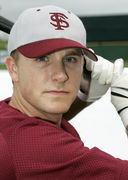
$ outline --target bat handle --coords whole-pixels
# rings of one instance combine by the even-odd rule
[[[0,17],[0,30],[9,34],[14,23],[7,19],[1,16]]]

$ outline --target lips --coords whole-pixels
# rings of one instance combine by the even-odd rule
[[[55,90],[52,90],[44,92],[48,94],[59,95],[66,95],[70,93],[67,91],[62,91],[64,90],[61,91]]]

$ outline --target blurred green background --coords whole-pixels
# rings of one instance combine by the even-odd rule
[[[80,17],[86,27],[87,31],[87,45],[94,50],[97,55],[100,55],[109,60],[113,61],[118,58],[124,58],[126,65],[128,61],[128,15],[116,15],[114,16],[100,16],[90,17],[84,18],[86,17]]]
[[[92,48],[96,53],[98,55],[100,55],[107,59],[111,61],[113,61],[118,58],[122,58],[126,61],[128,61],[128,41],[117,41],[113,42],[91,42],[87,43],[88,47]]]

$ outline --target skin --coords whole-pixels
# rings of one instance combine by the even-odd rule
[[[8,56],[6,60],[6,65],[11,77],[14,84],[14,89],[13,94],[11,100],[9,104],[23,113],[31,117],[36,117],[50,121],[54,123],[59,126],[60,126],[63,113],[66,113],[75,99],[78,91],[80,87],[80,83],[82,75],[84,60],[82,55],[78,49],[74,48],[68,48],[51,53],[40,59],[33,58],[28,58],[19,53],[19,57],[17,62],[12,56]]]

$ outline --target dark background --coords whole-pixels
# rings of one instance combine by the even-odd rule
[[[117,15],[115,16],[109,16],[89,17],[80,17],[80,18],[85,26],[85,27],[87,31],[87,46],[93,49],[96,53],[97,54],[102,56],[108,59],[112,60],[123,57],[122,58],[126,59],[124,60],[128,60],[128,15],[123,15],[119,16]]]

